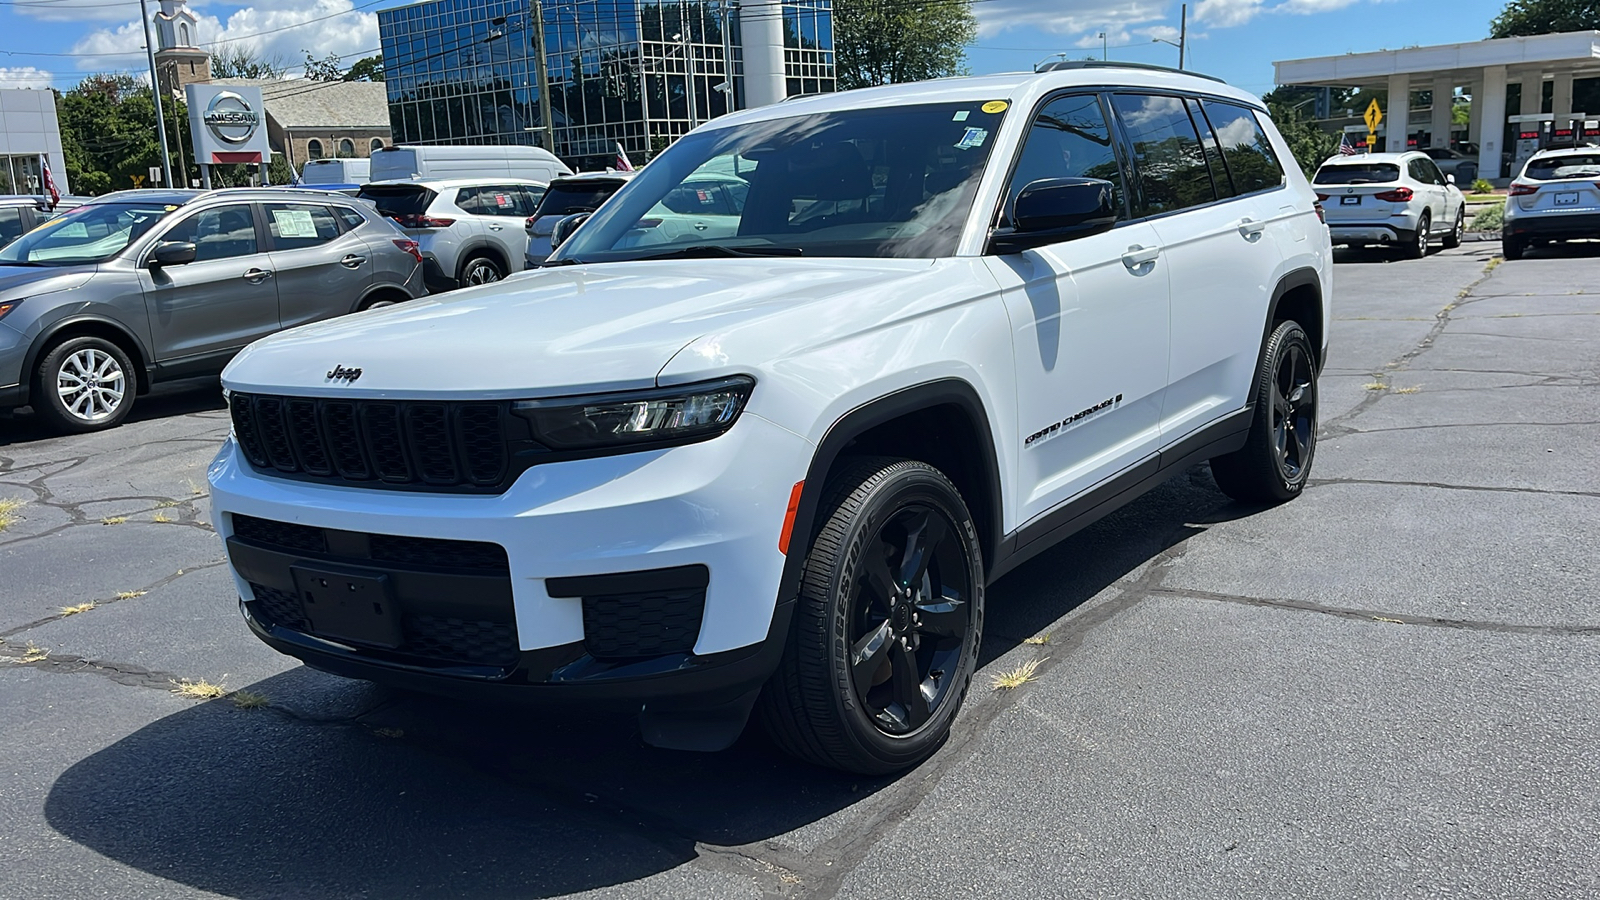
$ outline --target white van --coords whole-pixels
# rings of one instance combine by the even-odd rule
[[[371,159],[370,181],[406,180],[410,181],[473,178],[509,177],[547,183],[558,175],[571,174],[571,170],[555,156],[542,148],[517,145],[404,145],[374,150]]]
[[[301,170],[301,183],[307,185],[336,184],[363,184],[371,180],[369,176],[371,164],[369,159],[349,158],[327,158],[307,161]]]

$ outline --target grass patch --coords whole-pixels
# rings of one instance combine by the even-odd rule
[[[270,701],[268,697],[262,694],[244,690],[232,692],[230,697],[235,706],[240,709],[253,709],[266,707],[270,705]]]
[[[175,520],[162,512],[156,512],[151,520],[157,523],[169,523]]]
[[[191,495],[196,497],[203,496],[206,492],[205,488],[192,479],[185,478],[185,485],[190,489]]]
[[[1029,637],[1024,639],[1023,643],[1031,645],[1046,645],[1050,643],[1051,639],[1051,635],[1047,633]]]
[[[23,654],[18,661],[25,664],[38,662],[46,660],[48,656],[48,650],[37,646],[34,642],[29,641],[24,650]]]
[[[1387,389],[1388,385],[1380,381],[1364,383],[1363,388],[1368,391],[1382,391]]]
[[[1504,224],[1504,200],[1486,207],[1473,216],[1468,229],[1477,232],[1499,232]]]
[[[75,605],[61,607],[60,612],[62,616],[70,616],[89,611],[97,607],[97,603],[93,601],[89,601]]]
[[[16,512],[26,504],[25,500],[10,498],[0,498],[0,532],[4,532],[11,526],[15,524],[19,517]]]
[[[1421,388],[1420,386],[1410,386],[1412,387],[1397,388],[1393,390],[1393,394],[1415,394],[1420,392]]]
[[[1034,659],[1023,663],[1012,669],[996,674],[993,678],[992,685],[995,690],[1011,690],[1035,680],[1037,672],[1044,659]]]
[[[100,523],[105,526],[110,526],[124,524],[128,519],[124,516],[104,517]]]
[[[164,509],[173,508],[179,506],[180,502],[176,500],[161,500],[156,505],[156,509]]]
[[[181,681],[173,681],[174,688],[172,692],[191,699],[210,700],[225,696],[229,693],[224,686],[210,683],[203,679],[196,681],[185,679]]]
[[[1501,256],[1495,256],[1488,261],[1485,268],[1485,275],[1491,273],[1500,266],[1504,262],[1504,258]]]
[[[121,600],[128,600],[143,596],[148,592],[140,589],[136,591],[124,591],[115,593],[116,599]]]

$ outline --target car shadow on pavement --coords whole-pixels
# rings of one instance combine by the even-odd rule
[[[213,376],[188,379],[157,385],[147,394],[138,397],[128,417],[119,427],[152,420],[201,412],[226,410],[217,378]],[[63,436],[45,427],[30,406],[8,414],[0,414],[0,447]]]
[[[666,873],[666,895],[708,895],[712,875],[749,877],[765,866],[834,858],[853,842],[871,840],[885,816],[896,821],[898,777],[866,778],[808,767],[778,753],[755,726],[728,752],[703,754],[658,751],[641,743],[633,716],[625,710],[483,706],[392,691],[298,667],[248,687],[271,705],[247,710],[220,699],[163,718],[74,764],[54,782],[45,805],[46,820],[62,835],[124,865],[203,890],[238,898],[433,897],[547,897],[629,883]],[[990,589],[983,662],[993,660],[1102,592],[1118,589],[1167,550],[1211,523],[1256,511],[1223,498],[1201,465],[1004,577]],[[988,695],[980,674],[967,703],[981,705]],[[696,859],[694,870],[671,872]]]

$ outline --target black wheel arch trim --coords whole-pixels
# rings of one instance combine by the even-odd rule
[[[458,264],[455,276],[458,282],[465,274],[467,266],[473,259],[480,257],[488,258],[492,261],[498,260],[504,271],[505,276],[511,274],[510,262],[506,259],[500,248],[487,240],[480,240],[471,243],[458,250]]]
[[[975,502],[984,502],[983,513],[991,533],[985,536],[984,545],[998,550],[1001,544],[1002,514],[1001,482],[993,434],[987,412],[974,386],[959,378],[947,378],[902,388],[852,409],[834,422],[819,442],[807,470],[791,533],[791,539],[780,582],[778,599],[781,604],[797,596],[807,549],[818,526],[818,508],[826,477],[851,441],[880,424],[926,409],[954,405],[968,416],[981,437],[977,448],[986,498],[966,498],[970,510]],[[993,566],[993,559],[986,559],[986,571]]]
[[[87,314],[69,316],[51,324],[33,339],[25,356],[18,390],[17,405],[28,405],[31,391],[32,375],[47,347],[51,346],[63,332],[76,327],[86,325],[109,328],[121,334],[137,350],[137,357],[133,360],[137,385],[137,394],[148,391],[154,379],[154,365],[150,351],[143,341],[125,325],[107,317]]]
[[[1273,330],[1274,322],[1278,321],[1277,315],[1280,302],[1289,292],[1307,286],[1314,291],[1319,312],[1325,317],[1325,296],[1319,275],[1314,268],[1304,267],[1290,271],[1282,276],[1274,288],[1263,325],[1258,354],[1264,353]],[[1321,336],[1320,345],[1313,348],[1319,375],[1324,363],[1327,339],[1323,320],[1313,323]],[[1310,331],[1310,323],[1301,323],[1302,327]]]

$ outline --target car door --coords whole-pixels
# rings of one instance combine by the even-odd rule
[[[458,205],[470,212],[482,234],[498,247],[511,264],[511,271],[520,271],[524,266],[526,235],[523,226],[528,213],[518,214],[522,208],[520,192],[513,185],[490,184],[462,190]],[[470,190],[472,199],[467,199]]]
[[[1082,93],[1052,98],[1031,121],[997,220],[1005,228],[1017,192],[1034,180],[1064,176],[1110,180],[1123,211],[1121,221],[1109,231],[1013,254],[987,256],[984,262],[1000,283],[1012,327],[1020,436],[1017,465],[1020,482],[1017,514],[1025,523],[1118,473],[1153,458],[1158,446],[1158,422],[1167,375],[1169,342],[1168,269],[1156,231],[1148,222],[1132,220],[1127,205],[1127,183],[1101,95]]]
[[[1415,189],[1426,197],[1426,203],[1430,217],[1430,231],[1436,232],[1449,226],[1450,220],[1446,218],[1447,210],[1447,197],[1444,180],[1430,160],[1421,157],[1410,159],[1407,168]]]
[[[1462,199],[1458,200],[1460,193],[1447,181],[1439,167],[1431,160],[1418,160],[1429,181],[1438,193],[1440,200],[1439,215],[1434,219],[1436,231],[1449,231],[1452,227]]]
[[[191,212],[170,226],[156,241],[195,243],[196,259],[187,264],[140,268],[139,276],[150,321],[151,336],[158,362],[169,363],[223,356],[279,328],[277,287],[273,282],[273,264],[262,239],[250,203],[228,203]]]
[[[26,209],[18,206],[0,207],[0,247],[4,247],[31,229],[33,225]]]
[[[1172,339],[1168,383],[1161,416],[1162,445],[1170,446],[1246,403],[1258,357],[1261,328],[1282,253],[1272,232],[1277,207],[1263,193],[1264,184],[1282,186],[1282,174],[1271,180],[1241,170],[1237,185],[1216,135],[1227,132],[1238,168],[1247,168],[1235,148],[1243,140],[1265,141],[1248,109],[1211,105],[1215,124],[1196,101],[1159,94],[1116,94],[1113,102],[1133,153],[1143,205],[1162,243],[1171,281]]]
[[[374,281],[375,263],[367,243],[348,229],[344,229],[328,205],[309,202],[267,202],[260,204],[270,243],[270,256],[275,271],[281,327],[286,328],[352,312]]]

